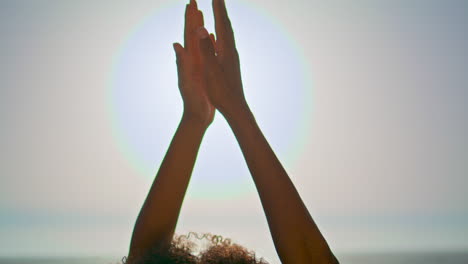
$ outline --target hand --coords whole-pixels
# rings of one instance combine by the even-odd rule
[[[185,48],[178,43],[174,43],[174,48],[176,53],[179,87],[184,104],[184,110],[183,119],[188,119],[194,121],[199,122],[206,127],[210,125],[214,118],[215,108],[210,102],[206,93],[206,81],[203,70],[203,62],[199,52],[199,41],[197,35],[197,31],[204,26],[204,21],[202,12],[198,10],[197,4],[195,0],[191,0],[186,8],[185,19],[184,42]]]
[[[228,16],[224,0],[213,0],[213,8],[215,20],[215,26],[217,38],[215,42],[213,34],[209,39],[207,29],[203,29],[199,32],[200,44],[200,50],[205,64],[204,73],[206,77],[207,85],[207,93],[212,104],[224,115],[229,115],[247,106],[243,90],[240,68],[239,56],[235,44],[234,35],[230,20]]]

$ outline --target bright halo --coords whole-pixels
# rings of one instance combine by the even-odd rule
[[[128,37],[115,57],[109,89],[109,104],[115,137],[121,150],[137,170],[148,179],[153,179],[168,147],[182,114],[182,100],[178,89],[175,59],[172,43],[179,42],[183,44],[184,3],[161,8],[142,22]],[[300,153],[309,129],[311,102],[311,88],[306,65],[300,52],[292,40],[279,25],[258,9],[241,2],[227,2],[228,8],[235,32],[237,47],[240,55],[243,83],[246,96],[259,124],[274,150],[286,167],[293,165],[295,159]],[[254,192],[254,186],[239,147],[230,129],[221,114],[217,113],[214,121],[205,135],[192,176],[188,196],[199,198],[228,198]],[[203,1],[200,6],[205,15],[205,25],[211,33],[214,29],[211,8]]]

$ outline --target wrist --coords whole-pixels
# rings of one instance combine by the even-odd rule
[[[192,114],[184,112],[181,119],[181,124],[188,126],[192,129],[195,130],[203,131],[203,132],[207,129],[211,122],[208,120],[204,120],[204,119]]]
[[[224,116],[228,123],[233,124],[244,121],[249,120],[254,120],[254,118],[253,114],[250,109],[250,108],[246,102],[245,103],[239,104],[234,107],[229,108],[221,110],[220,111],[223,115]]]

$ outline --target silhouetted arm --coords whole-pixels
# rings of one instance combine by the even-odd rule
[[[324,238],[317,227],[293,184],[262,133],[248,107],[246,105],[239,107],[237,111],[223,113],[231,127],[238,141],[257,188],[277,251],[283,263],[337,263]]]
[[[180,210],[190,178],[200,144],[203,136],[206,130],[206,126],[196,120],[184,116],[181,121],[146,199],[136,222],[131,243],[130,252],[129,256],[145,254],[150,249],[157,247],[163,250],[168,248],[173,237]]]
[[[207,32],[201,37],[201,51],[206,62],[207,91],[213,105],[224,115],[231,127],[241,148],[259,194],[278,255],[283,263],[291,264],[330,263],[338,263],[321,233],[317,227],[285,170],[274,153],[257,124],[254,117],[249,108],[244,96],[240,72],[239,58],[235,45],[234,36],[223,0],[214,0],[213,5],[215,17],[217,38],[215,48],[206,36]]]
[[[168,249],[173,237],[181,207],[204,133],[214,118],[214,108],[208,100],[205,91],[206,84],[200,70],[202,68],[196,31],[203,23],[203,15],[197,8],[196,3],[192,0],[186,11],[185,38],[185,49],[179,44],[173,44],[176,52],[179,83],[179,87],[184,103],[184,114],[145,201],[138,216],[133,232],[128,260],[129,263],[153,249],[164,250]]]

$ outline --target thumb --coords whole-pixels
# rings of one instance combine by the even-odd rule
[[[184,81],[183,74],[184,76],[183,57],[184,49],[181,44],[177,43],[174,43],[173,45],[175,52],[176,56],[177,72],[178,76],[179,86],[183,86],[183,79]]]
[[[184,49],[181,44],[177,43],[174,43],[173,45],[176,56],[177,61],[178,65],[182,59],[182,54],[184,50]]]
[[[212,67],[216,65],[215,62],[217,62],[215,52],[215,48],[213,44],[212,38],[210,38],[210,34],[208,32],[204,27],[200,27],[197,31],[197,36],[199,40],[200,45],[199,45],[202,56],[205,60],[209,67]]]

